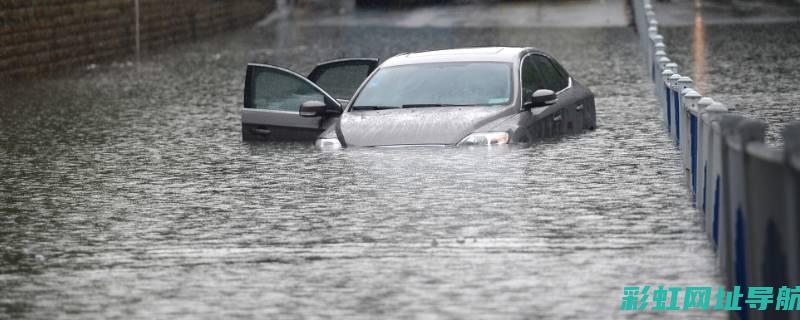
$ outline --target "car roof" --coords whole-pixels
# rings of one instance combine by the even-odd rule
[[[428,63],[447,62],[472,61],[501,62],[512,63],[516,62],[523,53],[530,51],[539,51],[534,48],[520,47],[478,47],[474,48],[463,48],[400,54],[385,61],[381,67]]]

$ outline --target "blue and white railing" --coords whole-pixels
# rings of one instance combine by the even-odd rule
[[[780,149],[764,144],[766,124],[732,111],[724,105],[700,94],[695,88],[691,78],[679,74],[677,64],[669,59],[663,37],[658,32],[658,24],[650,0],[634,0],[635,21],[642,48],[646,51],[645,64],[654,87],[662,118],[670,136],[680,151],[681,163],[694,199],[695,206],[705,219],[704,228],[717,251],[721,273],[727,286],[770,286],[777,289],[782,286],[794,287],[800,284],[800,176],[800,122],[789,124],[783,134],[784,148]],[[734,315],[740,318],[764,318],[773,316],[745,309]],[[779,316],[800,318],[790,313],[784,313]]]

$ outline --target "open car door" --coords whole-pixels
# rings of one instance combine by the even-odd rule
[[[377,66],[378,61],[374,59],[344,59],[324,63],[317,66],[307,78],[290,70],[271,65],[255,64],[248,64],[245,84],[244,107],[242,113],[242,136],[244,140],[256,139],[279,140],[314,140],[325,129],[337,120],[342,111],[343,102],[346,103],[361,83]],[[309,102],[325,104],[325,112],[301,115],[300,109],[302,105]]]

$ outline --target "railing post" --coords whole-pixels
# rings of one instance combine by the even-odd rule
[[[658,80],[663,70],[663,68],[660,64],[663,58],[668,60],[666,52],[663,50],[657,50],[654,54],[652,68],[652,80],[654,84],[655,90],[655,94],[658,95],[659,93]],[[659,42],[658,44],[664,44]]]
[[[658,41],[653,43],[653,51],[648,56],[648,69],[650,69],[650,80],[655,81],[656,71],[656,62],[659,58],[668,56],[665,51],[667,46],[665,46],[663,41]],[[652,33],[651,38],[655,36]],[[651,29],[654,27],[650,27]]]
[[[650,25],[650,22],[655,19],[655,14],[651,6],[651,9],[649,10],[645,9],[645,21],[647,25]]]
[[[663,43],[663,36],[657,33],[655,33],[649,38],[651,39],[650,46],[654,46],[657,43]]]
[[[724,177],[721,171],[722,163],[721,153],[722,133],[718,122],[721,118],[723,114],[727,113],[727,109],[721,102],[715,102],[705,110],[708,122],[709,139],[708,168],[708,177],[706,180],[709,186],[706,200],[709,206],[707,206],[706,221],[709,227],[709,236],[716,248],[718,244],[719,215],[721,207],[721,186],[724,182]]]
[[[656,42],[654,45],[655,52],[661,51],[665,51],[666,49],[666,45],[665,45],[662,40],[661,42]]]
[[[645,27],[648,28],[651,26],[656,26],[657,28],[657,21],[656,24],[652,24],[655,20],[655,13],[651,10],[646,10],[645,8],[645,15],[643,18],[643,22]],[[645,40],[650,40],[645,44],[647,44],[649,48],[653,43],[664,40],[662,39],[664,38],[659,39],[655,37],[650,38],[648,39],[647,36]],[[657,37],[661,37],[661,36],[656,33]]]
[[[647,32],[646,39],[642,43],[644,46],[646,57],[646,62],[648,67],[652,70],[652,66],[654,62],[654,54],[656,50],[655,47],[656,42],[654,38],[658,33],[658,27],[652,25],[648,27]]]
[[[687,119],[685,110],[683,107],[683,95],[691,89],[693,82],[691,78],[684,76],[677,80],[676,92],[678,97],[675,110],[676,138],[676,142],[680,150],[684,151],[686,144],[684,141],[687,136],[686,132],[687,124]],[[685,163],[684,163],[685,167],[687,168]]]
[[[701,96],[698,92],[690,88],[684,97],[688,128],[688,139],[686,156],[688,165],[689,183],[693,197],[693,203],[694,205],[696,195],[697,157],[697,150],[698,132],[697,130],[698,108],[697,104]]]
[[[667,79],[665,86],[666,89],[664,95],[665,95],[666,109],[666,114],[665,114],[669,131],[671,134],[672,126],[672,108],[674,93],[668,89],[672,88],[670,79],[672,75]],[[665,65],[665,69],[671,71],[673,75],[678,73],[678,64],[674,62],[670,62]]]
[[[671,71],[675,74],[679,73],[678,72],[678,67],[677,63],[673,62],[670,62],[665,65],[665,67],[666,69]]]
[[[667,70],[666,69],[666,65],[672,61],[665,55],[657,60],[658,65],[658,69],[657,71],[658,75],[661,75],[663,71]]]
[[[717,249],[719,265],[724,282],[727,287],[733,287],[733,276],[734,270],[731,258],[734,250],[732,232],[735,226],[733,224],[736,215],[735,208],[731,205],[736,202],[733,199],[733,187],[738,185],[744,183],[744,178],[739,165],[737,170],[732,169],[735,156],[730,147],[730,141],[736,134],[737,126],[746,118],[737,114],[726,114],[720,119],[719,124],[722,133],[720,146],[721,150],[722,165],[721,170],[725,178],[722,185],[721,207],[718,224],[718,245]]]
[[[657,33],[650,37],[651,40],[649,44],[648,48],[655,48],[655,45],[661,43],[662,45],[664,44],[663,40],[663,36]],[[666,63],[663,65],[660,64],[660,59],[659,57],[654,57],[656,63],[659,63],[660,68],[655,75],[659,75],[661,71],[663,71]],[[654,56],[655,56],[655,53],[659,50],[656,50],[652,51]],[[668,59],[664,53],[663,57],[667,58]],[[667,63],[669,62],[668,60]]]
[[[778,287],[796,285],[797,279],[790,276],[791,269],[798,254],[796,239],[797,230],[795,222],[796,213],[786,215],[786,197],[796,198],[797,194],[791,195],[787,193],[785,182],[787,174],[785,152],[761,142],[751,142],[746,147],[746,160],[745,164],[747,192],[746,230],[748,271],[747,278],[748,285]],[[751,319],[788,319],[788,317],[779,317],[787,313],[756,312],[751,308]]]
[[[664,69],[661,74],[662,78],[659,84],[658,84],[661,88],[660,93],[660,103],[662,115],[662,120],[664,121],[664,125],[669,131],[669,116],[668,112],[669,108],[671,94],[670,93],[668,84],[669,79],[673,74],[672,70],[668,70]]]
[[[719,126],[717,122],[723,113],[727,112],[727,108],[722,104],[718,102],[714,102],[705,109],[705,113],[701,117],[704,122],[704,151],[705,175],[704,179],[705,185],[705,194],[704,198],[705,210],[704,214],[705,220],[706,231],[716,247],[717,243],[716,237],[718,228],[716,222],[719,210],[719,199],[718,189],[721,182],[721,177],[718,171],[719,153],[719,145],[720,141]]]
[[[682,76],[673,70],[674,74],[670,76],[668,85],[669,89],[670,99],[671,103],[668,106],[668,114],[670,126],[670,136],[673,143],[677,144],[677,135],[678,125],[675,120],[677,118],[677,114],[676,110],[679,102],[679,92],[677,89],[678,85],[678,81]],[[677,63],[675,68],[677,70]]]
[[[732,249],[729,263],[733,270],[731,279],[733,285],[740,286],[745,293],[750,282],[749,275],[752,269],[749,253],[752,229],[749,222],[750,214],[747,194],[752,188],[748,180],[747,169],[748,157],[746,153],[746,146],[753,142],[759,142],[764,140],[765,125],[760,121],[746,118],[742,120],[736,128],[736,132],[728,140],[730,154],[729,157],[730,171],[727,176],[736,176],[740,177],[739,183],[730,183],[731,203],[729,207],[735,213],[730,224],[731,228]],[[739,312],[739,316],[746,313],[746,309]]]
[[[706,124],[704,118],[705,111],[714,101],[709,97],[702,97],[697,104],[698,109],[697,118],[697,129],[698,133],[697,148],[697,181],[696,204],[697,207],[704,216],[706,212],[706,168],[706,162],[708,149]]]

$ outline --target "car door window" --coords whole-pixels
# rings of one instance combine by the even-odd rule
[[[536,90],[544,88],[540,81],[539,77],[539,73],[533,62],[533,60],[528,57],[523,61],[522,70],[522,79],[523,97],[525,101],[529,101],[532,97],[532,95]]]
[[[321,74],[316,83],[334,97],[338,99],[350,99],[360,84],[369,74],[369,66],[363,65],[349,65],[331,69]]]
[[[307,101],[325,101],[325,95],[307,80],[297,75],[291,73],[287,71],[275,68],[253,68],[250,80],[248,84],[249,96],[245,102],[245,108],[265,109],[270,110],[298,112],[302,104]]]
[[[569,75],[562,65],[555,60],[553,59],[549,59],[550,61],[555,67],[561,75],[563,80],[565,84],[565,87],[569,85],[568,81]]]
[[[320,64],[309,74],[308,79],[315,83],[336,99],[349,100],[353,95],[360,85],[371,73],[378,65],[378,59],[354,58],[356,59],[345,59],[332,61]]]
[[[528,57],[533,63],[538,71],[539,77],[544,88],[557,92],[567,87],[568,81],[566,77],[560,72],[557,69],[548,58],[540,55],[532,55]]]

